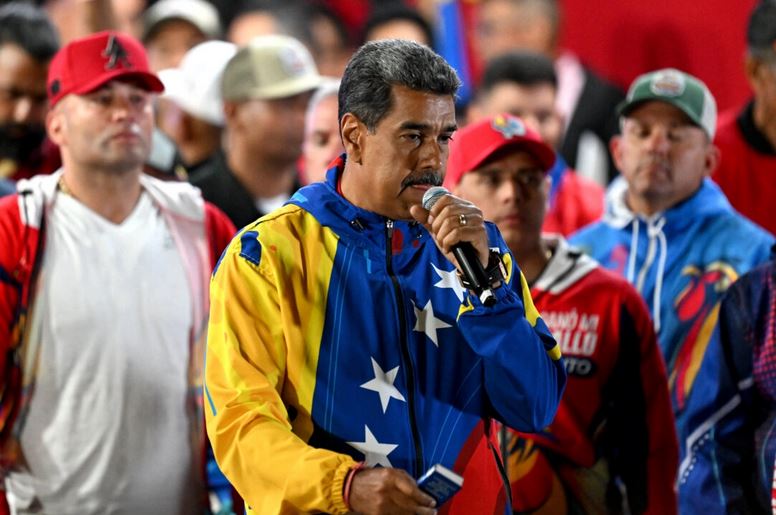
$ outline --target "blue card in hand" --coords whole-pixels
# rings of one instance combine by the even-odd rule
[[[463,477],[440,464],[436,464],[429,469],[418,481],[418,486],[437,501],[437,508],[445,502],[457,492],[462,487],[463,481]]]

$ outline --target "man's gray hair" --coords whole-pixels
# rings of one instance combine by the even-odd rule
[[[392,39],[368,42],[356,51],[345,69],[339,91],[339,121],[347,113],[351,113],[364,123],[370,132],[374,132],[378,124],[387,114],[392,106],[392,86],[403,86],[412,90],[455,97],[461,83],[454,69],[440,56],[426,46],[410,41]]]

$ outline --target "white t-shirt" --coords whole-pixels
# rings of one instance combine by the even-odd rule
[[[282,207],[289,198],[289,195],[285,193],[274,197],[264,198],[260,198],[255,200],[255,205],[257,209],[260,213],[270,213]]]
[[[190,328],[192,324],[192,298],[179,253],[161,214],[144,192],[130,216],[119,226],[107,221],[68,195],[59,194],[47,218],[46,244],[40,285],[29,334],[40,335],[40,361],[21,441],[26,467],[10,474],[6,482],[12,513],[81,514],[178,514],[198,512],[199,495],[196,486],[187,400]]]

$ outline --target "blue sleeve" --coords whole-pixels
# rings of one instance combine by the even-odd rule
[[[527,283],[498,233],[491,233],[491,241],[496,241],[501,252],[508,273],[507,284],[496,290],[497,303],[487,308],[473,295],[469,296],[470,304],[459,317],[459,326],[467,342],[476,354],[483,358],[485,388],[496,417],[514,429],[527,432],[536,432],[548,426],[554,418],[566,381],[566,374],[558,345],[534,306]]]
[[[739,281],[730,288],[721,305],[719,319],[704,356],[696,380],[688,397],[685,412],[685,425],[680,428],[680,466],[678,480],[680,512],[710,515],[759,513],[766,507],[757,505],[755,490],[755,426],[754,422],[755,388],[752,374],[753,354],[752,341],[744,335],[751,335],[751,322],[745,285]]]

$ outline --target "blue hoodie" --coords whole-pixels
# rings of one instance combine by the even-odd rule
[[[669,376],[669,386],[679,435],[684,424],[683,410],[718,316],[719,302],[724,291],[741,275],[769,258],[773,236],[735,211],[716,184],[706,178],[696,193],[668,210],[646,217],[633,213],[625,203],[626,181],[620,177],[612,183],[607,194],[606,211],[603,219],[581,230],[570,238],[571,243],[582,248],[605,267],[622,274],[634,285],[649,306]]]

